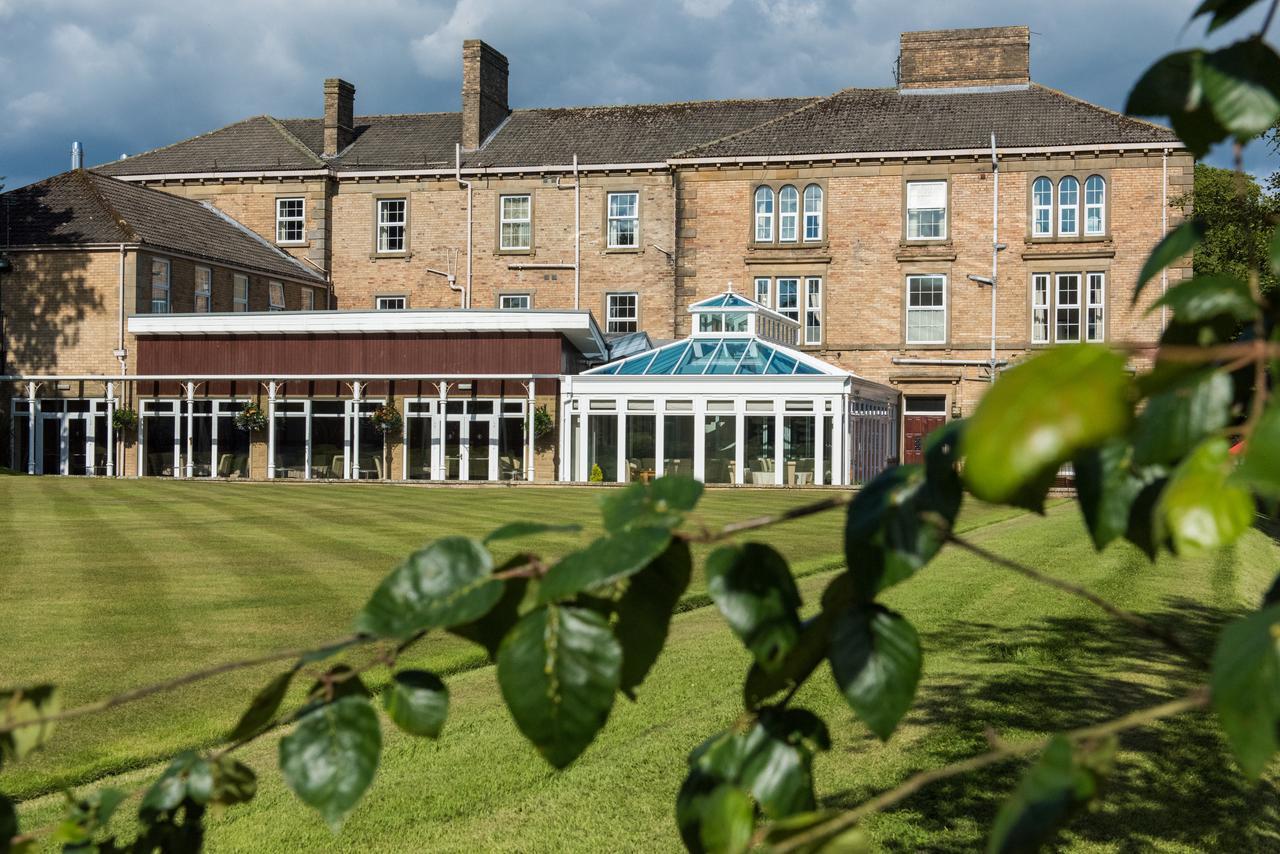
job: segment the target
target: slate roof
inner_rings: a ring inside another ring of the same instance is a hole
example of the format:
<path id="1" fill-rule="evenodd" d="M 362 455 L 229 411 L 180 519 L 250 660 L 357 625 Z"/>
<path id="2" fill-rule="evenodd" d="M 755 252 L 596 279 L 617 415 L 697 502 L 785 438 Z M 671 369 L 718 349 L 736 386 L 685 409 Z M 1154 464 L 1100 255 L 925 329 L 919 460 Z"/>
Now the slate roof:
<path id="1" fill-rule="evenodd" d="M 1001 147 L 1178 143 L 1171 130 L 1093 105 L 1047 87 L 1033 85 L 1004 90 L 907 93 L 894 89 L 847 89 L 825 97 L 709 101 L 666 104 L 515 110 L 478 151 L 464 154 L 465 167 L 530 168 L 567 165 L 576 152 L 582 165 L 656 163 L 672 159 L 792 156 L 985 148 L 994 129 Z M 254 117 L 191 139 L 96 167 L 103 175 L 131 175 L 331 168 L 338 172 L 382 168 L 449 168 L 462 133 L 460 112 L 356 117 L 355 140 L 334 158 L 323 158 L 323 119 Z"/>
<path id="2" fill-rule="evenodd" d="M 0 195 L 0 246 L 67 246 L 108 243 L 141 243 L 152 249 L 164 250 L 298 280 L 324 282 L 323 277 L 211 206 L 199 202 L 82 170 L 73 170 Z"/>
<path id="3" fill-rule="evenodd" d="M 1177 136 L 1167 128 L 1102 108 L 1047 87 L 1034 85 L 997 91 L 935 93 L 901 92 L 895 89 L 847 89 L 737 134 L 680 152 L 675 158 L 740 157 L 988 148 L 993 130 L 1000 148 L 1129 143 L 1177 143 Z"/>

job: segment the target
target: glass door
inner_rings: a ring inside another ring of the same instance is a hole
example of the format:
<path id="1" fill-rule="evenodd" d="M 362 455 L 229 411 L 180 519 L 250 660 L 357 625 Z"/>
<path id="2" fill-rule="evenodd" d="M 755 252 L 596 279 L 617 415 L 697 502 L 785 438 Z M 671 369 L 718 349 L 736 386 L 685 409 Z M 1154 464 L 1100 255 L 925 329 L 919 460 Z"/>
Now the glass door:
<path id="1" fill-rule="evenodd" d="M 89 439 L 88 420 L 86 415 L 79 413 L 69 413 L 66 417 L 66 433 L 67 445 L 66 450 L 67 474 L 83 476 L 89 473 L 88 465 L 87 448 Z"/>
<path id="2" fill-rule="evenodd" d="M 449 480 L 458 480 L 463 479 L 463 456 L 465 449 L 463 438 L 464 426 L 465 422 L 461 417 L 450 415 L 445 422 L 444 439 L 444 479 Z"/>
<path id="3" fill-rule="evenodd" d="M 496 480 L 496 473 L 493 469 L 496 463 L 494 448 L 496 444 L 496 431 L 493 416 L 472 416 L 469 423 L 467 480 Z"/>
<path id="4" fill-rule="evenodd" d="M 62 441 L 63 413 L 59 412 L 50 413 L 44 411 L 41 418 L 41 446 L 39 458 L 41 465 L 40 474 L 63 474 L 62 463 Z"/>

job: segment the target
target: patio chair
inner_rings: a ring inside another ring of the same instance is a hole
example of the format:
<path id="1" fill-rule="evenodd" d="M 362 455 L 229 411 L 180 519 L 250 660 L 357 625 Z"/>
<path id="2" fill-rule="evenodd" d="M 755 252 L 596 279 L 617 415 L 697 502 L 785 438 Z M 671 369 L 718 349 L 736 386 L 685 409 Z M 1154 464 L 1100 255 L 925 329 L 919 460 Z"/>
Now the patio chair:
<path id="1" fill-rule="evenodd" d="M 232 476 L 233 471 L 234 455 L 226 453 L 220 455 L 217 469 L 216 476 L 220 478 L 228 478 Z"/>
<path id="2" fill-rule="evenodd" d="M 329 477 L 335 479 L 342 479 L 344 476 L 344 464 L 345 456 L 341 454 L 335 454 L 330 462 L 329 469 Z"/>

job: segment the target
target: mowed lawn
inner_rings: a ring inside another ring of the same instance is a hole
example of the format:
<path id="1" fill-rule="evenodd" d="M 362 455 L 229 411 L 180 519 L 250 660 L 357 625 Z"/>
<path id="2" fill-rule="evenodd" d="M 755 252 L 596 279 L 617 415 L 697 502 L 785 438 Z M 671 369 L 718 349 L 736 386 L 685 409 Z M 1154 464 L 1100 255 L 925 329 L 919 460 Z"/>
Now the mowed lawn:
<path id="1" fill-rule="evenodd" d="M 411 549 L 446 533 L 481 533 L 512 518 L 583 522 L 587 533 L 539 538 L 536 549 L 553 555 L 583 541 L 598 524 L 597 490 L 558 488 L 421 489 L 387 486 L 208 484 L 3 477 L 0 482 L 0 685 L 54 680 L 74 704 L 212 663 L 341 635 L 377 580 Z M 267 738 L 243 751 L 262 779 L 259 799 L 212 822 L 209 843 L 213 850 L 675 850 L 673 804 L 688 750 L 741 714 L 740 683 L 748 659 L 713 608 L 695 607 L 676 618 L 669 648 L 633 704 L 621 699 L 597 742 L 567 772 L 553 773 L 518 735 L 475 648 L 448 637 L 433 638 L 414 662 L 446 672 L 453 699 L 449 721 L 439 742 L 409 740 L 387 726 L 382 768 L 368 795 L 337 838 L 284 788 L 274 767 L 275 743 Z M 989 727 L 1008 740 L 1098 720 L 1170 697 L 1198 678 L 1165 652 L 1075 600 L 948 549 L 924 573 L 891 593 L 887 601 L 918 625 L 926 650 L 926 679 L 904 727 L 883 747 L 855 720 L 823 669 L 795 701 L 828 719 L 835 744 L 815 768 L 819 795 L 825 806 L 851 806 L 918 769 L 982 751 Z M 1072 823 L 1071 847 L 1086 850 L 1271 850 L 1280 844 L 1280 803 L 1272 780 L 1250 785 L 1234 770 L 1205 715 L 1126 737 L 1120 765 L 1103 808 Z M 1280 564 L 1277 547 L 1253 532 L 1232 552 L 1197 560 L 1152 564 L 1123 544 L 1097 556 L 1087 544 L 1074 505 L 1061 501 L 1043 519 L 1003 508 L 967 507 L 960 526 L 986 547 L 1083 583 L 1125 606 L 1171 624 L 1208 653 L 1217 626 L 1256 601 Z M 250 695 L 280 668 L 263 667 L 64 725 L 38 759 L 0 770 L 0 791 L 21 797 L 27 827 L 56 820 L 60 798 L 44 793 L 101 778 L 132 786 L 159 771 L 149 765 L 183 747 L 210 744 L 233 723 Z M 1014 763 L 938 785 L 869 824 L 874 837 L 890 850 L 961 850 L 978 846 L 1001 797 L 1015 782 L 1021 766 Z M 790 557 L 810 603 L 843 562 L 840 512 L 785 524 L 758 534 Z M 816 492 L 726 490 L 707 493 L 698 522 L 714 525 L 814 500 Z M 689 605 L 705 602 L 696 579 Z"/>

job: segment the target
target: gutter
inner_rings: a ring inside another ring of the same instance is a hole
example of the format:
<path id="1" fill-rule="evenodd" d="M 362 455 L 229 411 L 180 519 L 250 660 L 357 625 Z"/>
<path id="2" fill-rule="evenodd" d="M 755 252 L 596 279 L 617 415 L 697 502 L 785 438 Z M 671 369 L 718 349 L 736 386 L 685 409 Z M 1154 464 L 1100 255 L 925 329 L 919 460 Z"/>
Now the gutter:
<path id="1" fill-rule="evenodd" d="M 991 368 L 993 364 L 997 367 L 1007 366 L 1009 360 L 973 359 L 923 358 L 913 358 L 893 357 L 890 362 L 895 365 L 918 365 L 941 366 L 974 366 Z"/>

